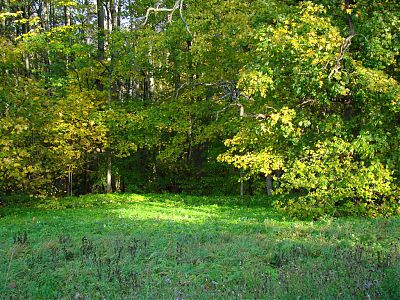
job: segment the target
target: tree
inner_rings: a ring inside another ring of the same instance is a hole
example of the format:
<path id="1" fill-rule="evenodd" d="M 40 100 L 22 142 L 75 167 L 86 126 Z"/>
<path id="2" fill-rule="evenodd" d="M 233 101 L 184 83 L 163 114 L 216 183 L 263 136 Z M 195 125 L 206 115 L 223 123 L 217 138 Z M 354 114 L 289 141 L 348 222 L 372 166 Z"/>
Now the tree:
<path id="1" fill-rule="evenodd" d="M 235 194 L 239 193 L 282 194 L 293 196 L 276 204 L 295 215 L 317 217 L 325 214 L 352 213 L 371 215 L 396 213 L 398 209 L 399 143 L 398 127 L 400 22 L 397 12 L 400 6 L 392 1 L 349 0 L 291 1 L 255 0 L 205 1 L 183 0 L 154 2 L 146 0 L 52 1 L 8 1 L 1 4 L 0 107 L 1 112 L 0 163 L 1 190 L 10 193 L 55 194 L 122 191 L 173 192 Z"/>
<path id="2" fill-rule="evenodd" d="M 398 131 L 395 126 L 400 89 L 399 82 L 378 67 L 371 65 L 371 61 L 351 46 L 351 40 L 357 41 L 352 22 L 348 23 L 350 28 L 344 37 L 324 6 L 303 2 L 281 17 L 277 24 L 267 26 L 259 31 L 258 57 L 243 73 L 240 82 L 246 94 L 244 105 L 248 110 L 257 112 L 255 119 L 246 121 L 235 137 L 226 141 L 229 151 L 220 159 L 249 170 L 253 173 L 274 174 L 282 173 L 277 193 L 295 193 L 299 195 L 298 201 L 291 199 L 276 204 L 292 213 L 308 217 L 316 217 L 328 213 L 348 212 L 373 215 L 394 213 L 399 209 L 396 180 L 398 172 L 397 155 L 391 141 L 398 140 Z M 342 15 L 344 20 L 348 20 L 348 14 L 356 12 L 356 5 L 345 9 Z M 396 42 L 390 46 L 397 47 Z"/>

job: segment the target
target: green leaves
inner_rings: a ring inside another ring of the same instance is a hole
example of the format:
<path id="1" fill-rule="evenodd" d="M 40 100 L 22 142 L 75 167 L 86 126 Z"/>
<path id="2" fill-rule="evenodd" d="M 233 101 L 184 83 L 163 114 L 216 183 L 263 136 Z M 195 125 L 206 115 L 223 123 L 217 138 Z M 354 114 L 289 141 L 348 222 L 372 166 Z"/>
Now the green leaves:
<path id="1" fill-rule="evenodd" d="M 58 194 L 73 182 L 78 192 L 102 191 L 105 169 L 110 170 L 110 157 L 115 178 L 113 184 L 117 190 L 154 191 L 221 192 L 235 193 L 238 176 L 248 179 L 248 193 L 262 193 L 266 185 L 281 194 L 300 196 L 299 201 L 281 201 L 279 206 L 294 214 L 357 213 L 372 215 L 396 211 L 400 162 L 399 141 L 400 86 L 399 59 L 399 6 L 392 1 L 359 1 L 350 5 L 342 1 L 197 1 L 185 0 L 182 10 L 192 33 L 188 34 L 183 21 L 174 19 L 169 24 L 163 14 L 152 14 L 145 27 L 139 24 L 151 3 L 147 0 L 128 2 L 103 1 L 105 15 L 96 14 L 94 5 L 65 0 L 42 4 L 40 14 L 34 15 L 30 3 L 6 3 L 1 13 L 0 64 L 0 131 L 1 187 L 8 192 L 12 190 Z"/>
<path id="2" fill-rule="evenodd" d="M 257 56 L 243 71 L 239 82 L 247 97 L 240 102 L 247 110 L 247 116 L 259 116 L 260 112 L 264 117 L 253 122 L 243 122 L 237 135 L 225 143 L 229 150 L 219 159 L 247 171 L 252 175 L 282 173 L 275 193 L 299 195 L 299 200 L 281 201 L 276 205 L 293 215 L 303 217 L 318 217 L 325 214 L 346 213 L 370 215 L 389 214 L 398 211 L 399 203 L 391 199 L 398 197 L 396 183 L 398 174 L 398 147 L 393 147 L 399 136 L 395 125 L 398 121 L 397 109 L 400 87 L 399 82 L 385 70 L 368 63 L 368 58 L 357 48 L 345 48 L 349 40 L 336 25 L 335 16 L 322 6 L 307 1 L 289 10 L 274 24 L 268 24 L 258 32 Z M 351 13 L 359 8 L 352 7 L 346 14 Z"/>

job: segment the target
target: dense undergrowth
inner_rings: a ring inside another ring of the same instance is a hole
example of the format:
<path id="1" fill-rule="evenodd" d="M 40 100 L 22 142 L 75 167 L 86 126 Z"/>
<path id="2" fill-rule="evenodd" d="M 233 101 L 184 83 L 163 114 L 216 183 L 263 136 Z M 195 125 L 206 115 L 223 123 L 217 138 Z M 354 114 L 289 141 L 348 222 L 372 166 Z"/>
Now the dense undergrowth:
<path id="1" fill-rule="evenodd" d="M 97 195 L 31 202 L 12 203 L 1 208 L 0 233 L 0 299 L 110 299 L 114 298 L 133 299 L 396 299 L 400 298 L 400 219 L 396 217 L 372 219 L 356 218 L 326 218 L 319 221 L 299 221 L 286 219 L 261 198 L 195 197 L 176 195 Z"/>

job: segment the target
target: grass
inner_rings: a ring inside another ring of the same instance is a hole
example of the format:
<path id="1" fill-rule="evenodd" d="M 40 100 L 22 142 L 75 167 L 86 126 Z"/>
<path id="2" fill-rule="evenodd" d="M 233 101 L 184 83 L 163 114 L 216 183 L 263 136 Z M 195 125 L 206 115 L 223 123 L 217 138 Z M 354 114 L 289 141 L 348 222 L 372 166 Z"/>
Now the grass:
<path id="1" fill-rule="evenodd" d="M 23 202 L 2 208 L 0 222 L 0 299 L 230 299 L 400 299 L 400 219 L 330 218 L 316 222 L 289 220 L 275 211 L 261 198 L 195 197 L 172 195 L 92 195 L 78 198 L 71 197 L 58 200 L 44 200 L 37 202 Z"/>

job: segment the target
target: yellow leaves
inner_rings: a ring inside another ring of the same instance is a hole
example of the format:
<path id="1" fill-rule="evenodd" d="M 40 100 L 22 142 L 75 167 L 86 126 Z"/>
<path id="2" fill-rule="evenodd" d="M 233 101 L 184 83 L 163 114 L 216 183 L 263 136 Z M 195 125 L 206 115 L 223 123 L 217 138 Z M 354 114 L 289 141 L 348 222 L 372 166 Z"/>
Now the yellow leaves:
<path id="1" fill-rule="evenodd" d="M 285 34 L 289 33 L 289 31 L 287 27 L 281 27 L 277 29 L 276 28 L 275 36 L 277 37 L 287 35 Z"/>
<path id="2" fill-rule="evenodd" d="M 79 4 L 75 1 L 65 0 L 60 0 L 62 1 L 59 0 L 58 3 L 60 5 L 70 7 L 77 7 L 78 5 Z"/>
<path id="3" fill-rule="evenodd" d="M 250 71 L 243 74 L 239 81 L 238 86 L 243 87 L 244 93 L 250 97 L 257 93 L 260 93 L 261 97 L 266 97 L 268 90 L 273 87 L 273 78 L 264 73 L 259 71 Z"/>
<path id="4" fill-rule="evenodd" d="M 40 17 L 32 17 L 34 18 L 30 18 L 29 23 L 32 25 L 37 25 L 41 23 L 41 21 Z"/>
<path id="5" fill-rule="evenodd" d="M 302 12 L 300 19 L 303 23 L 311 25 L 313 27 L 315 27 L 319 25 L 326 26 L 326 21 L 322 18 L 317 15 L 324 14 L 326 14 L 326 9 L 321 5 L 316 5 L 311 2 L 312 1 L 306 1 L 301 4 Z"/>
<path id="6" fill-rule="evenodd" d="M 400 95 L 396 96 L 391 102 L 391 105 L 396 108 L 396 111 L 400 110 L 399 109 L 400 99 Z"/>
<path id="7" fill-rule="evenodd" d="M 358 82 L 364 84 L 365 88 L 371 91 L 371 92 L 380 93 L 384 94 L 393 93 L 399 97 L 400 89 L 400 84 L 394 79 L 388 76 L 384 71 L 378 70 L 374 70 L 369 68 L 365 68 L 361 63 L 357 62 L 355 64 L 357 72 L 361 80 Z"/>
<path id="8" fill-rule="evenodd" d="M 280 118 L 280 114 L 278 113 L 274 113 L 270 115 L 270 118 L 272 122 L 272 125 L 274 125 L 278 122 Z"/>
<path id="9" fill-rule="evenodd" d="M 263 30 L 259 37 L 261 42 L 258 47 L 258 51 L 265 53 L 266 60 L 274 62 L 279 57 L 283 57 L 288 61 L 298 66 L 302 73 L 307 73 L 311 76 L 318 77 L 320 87 L 322 87 L 322 81 L 326 76 L 327 67 L 334 64 L 342 43 L 342 38 L 339 29 L 332 24 L 330 18 L 320 15 L 325 13 L 325 9 L 321 6 L 315 5 L 310 2 L 305 2 L 302 6 L 302 14 L 299 21 L 289 17 L 276 26 L 270 26 Z M 249 89 L 250 94 L 255 89 Z M 274 69 L 272 68 L 271 74 Z"/>
<path id="10" fill-rule="evenodd" d="M 295 116 L 295 111 L 286 107 L 285 106 L 282 110 L 282 117 L 281 117 L 283 125 L 284 124 L 291 124 L 294 116 Z"/>
<path id="11" fill-rule="evenodd" d="M 288 107 L 284 107 L 279 111 L 281 112 L 271 114 L 270 117 L 272 126 L 276 125 L 277 124 L 279 120 L 284 124 L 287 125 L 291 125 L 292 123 L 292 121 L 296 114 L 295 110 L 291 109 L 288 108 Z"/>
<path id="12" fill-rule="evenodd" d="M 260 129 L 263 134 L 270 133 L 270 128 L 266 125 L 268 124 L 262 123 L 260 125 Z"/>
<path id="13" fill-rule="evenodd" d="M 6 12 L 0 13 L 0 20 L 4 20 L 8 18 L 16 18 L 22 15 L 23 13 L 23 11 L 18 11 L 14 13 L 8 12 Z"/>
<path id="14" fill-rule="evenodd" d="M 349 94 L 350 91 L 351 90 L 343 85 L 339 85 L 338 88 L 339 86 L 339 90 L 338 90 L 340 95 L 345 96 Z"/>
<path id="15" fill-rule="evenodd" d="M 237 169 L 248 170 L 249 174 L 253 174 L 262 173 L 266 175 L 271 174 L 274 170 L 278 170 L 283 168 L 284 164 L 284 160 L 283 156 L 277 155 L 271 147 L 267 147 L 262 150 L 255 152 L 248 152 L 244 154 L 235 154 L 234 152 L 230 151 L 220 155 L 219 154 L 218 161 L 225 162 L 234 165 Z"/>
<path id="16" fill-rule="evenodd" d="M 18 134 L 27 129 L 28 129 L 28 126 L 26 125 L 18 124 L 16 125 L 15 126 L 14 131 L 17 135 Z"/>
<path id="17" fill-rule="evenodd" d="M 233 137 L 234 138 L 228 139 L 227 138 L 224 142 L 224 144 L 226 147 L 230 147 L 230 148 L 235 151 L 239 149 L 237 146 L 243 144 L 243 142 L 246 140 L 239 134 L 238 134 Z"/>

